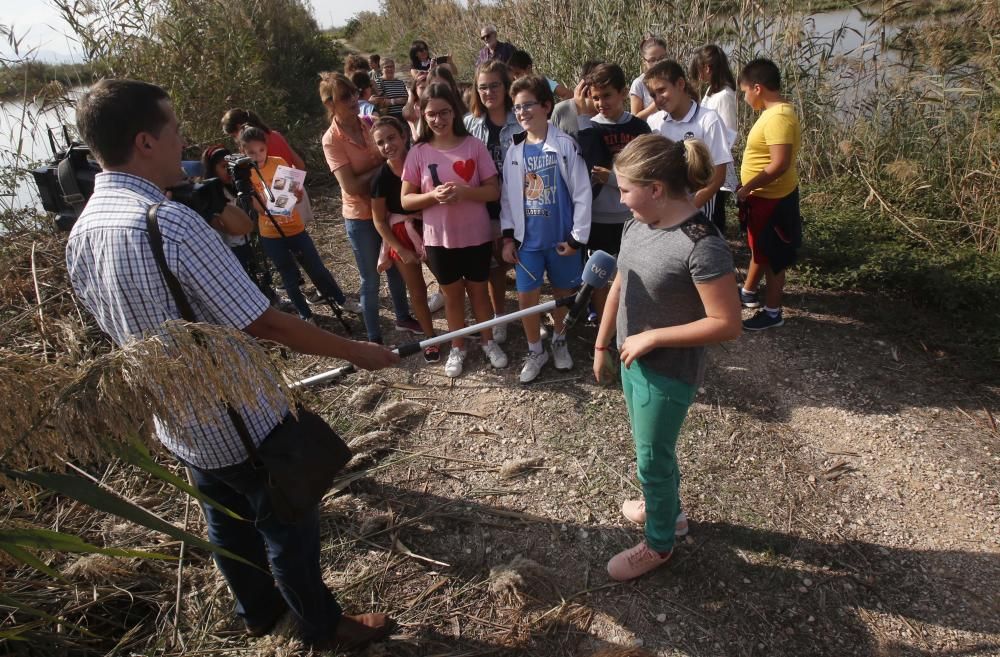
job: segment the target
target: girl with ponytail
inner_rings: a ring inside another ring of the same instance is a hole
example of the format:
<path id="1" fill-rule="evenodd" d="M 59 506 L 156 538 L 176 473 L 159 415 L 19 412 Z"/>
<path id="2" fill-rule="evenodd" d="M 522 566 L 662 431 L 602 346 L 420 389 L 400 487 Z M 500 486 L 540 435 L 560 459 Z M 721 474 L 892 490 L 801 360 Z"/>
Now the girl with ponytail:
<path id="1" fill-rule="evenodd" d="M 693 139 L 676 142 L 652 133 L 635 138 L 615 159 L 614 168 L 623 201 L 634 217 L 624 227 L 617 274 L 610 290 L 595 345 L 593 371 L 598 382 L 610 381 L 618 368 L 635 443 L 643 500 L 624 501 L 621 512 L 628 520 L 645 526 L 645 538 L 641 543 L 614 556 L 608 563 L 609 576 L 618 580 L 633 579 L 669 561 L 676 536 L 686 535 L 688 527 L 679 499 L 680 476 L 675 453 L 677 436 L 704 375 L 706 346 L 737 338 L 743 329 L 731 250 L 710 221 L 690 200 L 691 192 L 703 188 L 715 173 L 711 156 L 705 144 Z M 609 344 L 616 333 L 619 365 Z"/>

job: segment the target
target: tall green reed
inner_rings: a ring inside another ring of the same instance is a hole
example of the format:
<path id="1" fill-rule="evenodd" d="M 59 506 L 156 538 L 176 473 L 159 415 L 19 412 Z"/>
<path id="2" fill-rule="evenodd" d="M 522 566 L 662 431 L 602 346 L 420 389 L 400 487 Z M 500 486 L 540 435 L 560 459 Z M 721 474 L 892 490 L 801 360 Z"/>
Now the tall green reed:
<path id="1" fill-rule="evenodd" d="M 459 64 L 461 78 L 470 79 L 481 25 L 495 23 L 501 37 L 532 53 L 536 70 L 572 86 L 582 61 L 599 58 L 621 64 L 631 76 L 639 75 L 639 44 L 644 33 L 658 34 L 668 42 L 668 55 L 687 65 L 695 48 L 710 42 L 725 46 L 735 70 L 754 57 L 766 56 L 782 67 L 784 91 L 800 111 L 804 134 L 799 170 L 807 186 L 831 186 L 856 199 L 860 211 L 873 213 L 928 249 L 971 246 L 981 253 L 1000 254 L 1000 104 L 999 9 L 989 1 L 968 2 L 968 12 L 948 22 L 908 18 L 927 9 L 920 0 L 885 1 L 869 6 L 864 47 L 847 52 L 843 44 L 860 28 L 846 25 L 827 34 L 818 34 L 802 2 L 773 3 L 756 0 L 707 1 L 513 0 L 462 5 L 451 0 L 385 0 L 381 14 L 361 14 L 353 42 L 370 51 L 404 54 L 412 38 L 425 38 L 437 53 L 450 52 Z M 746 133 L 754 118 L 750 109 L 740 104 L 741 133 Z M 897 37 L 890 39 L 888 27 L 901 18 Z M 957 23 L 969 28 L 960 32 L 952 28 Z"/>

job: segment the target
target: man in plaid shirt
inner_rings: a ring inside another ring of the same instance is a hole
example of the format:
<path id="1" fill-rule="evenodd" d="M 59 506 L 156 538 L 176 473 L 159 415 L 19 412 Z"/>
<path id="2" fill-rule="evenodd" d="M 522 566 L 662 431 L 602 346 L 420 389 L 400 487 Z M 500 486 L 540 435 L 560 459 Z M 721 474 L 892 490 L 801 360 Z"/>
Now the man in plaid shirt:
<path id="1" fill-rule="evenodd" d="M 238 328 L 257 338 L 279 342 L 300 353 L 347 359 L 362 369 L 379 369 L 396 363 L 399 356 L 381 346 L 341 338 L 289 314 L 276 311 L 243 271 L 237 259 L 203 218 L 185 206 L 168 200 L 163 190 L 181 182 L 181 156 L 184 144 L 168 94 L 153 84 L 126 80 L 102 80 L 93 86 L 77 108 L 78 129 L 104 170 L 96 177 L 94 193 L 72 230 L 67 246 L 67 266 L 74 291 L 116 345 L 157 331 L 164 321 L 181 317 L 152 254 L 146 230 L 146 211 L 152 204 L 163 203 L 157 214 L 168 267 L 176 275 L 199 321 Z M 171 435 L 157 424 L 157 434 L 162 443 L 190 468 L 198 489 L 245 519 L 241 521 L 204 504 L 209 540 L 247 559 L 253 566 L 215 555 L 216 561 L 236 599 L 236 609 L 252 637 L 267 634 L 288 608 L 296 616 L 303 640 L 318 648 L 354 649 L 388 634 L 392 623 L 384 614 L 344 615 L 321 576 L 318 509 L 296 525 L 283 524 L 275 519 L 261 473 L 253 468 L 224 407 L 219 407 L 220 422 L 207 426 L 191 421 L 184 435 Z M 283 418 L 260 405 L 239 408 L 254 441 L 259 444 Z M 224 212 L 243 212 L 231 206 Z"/>

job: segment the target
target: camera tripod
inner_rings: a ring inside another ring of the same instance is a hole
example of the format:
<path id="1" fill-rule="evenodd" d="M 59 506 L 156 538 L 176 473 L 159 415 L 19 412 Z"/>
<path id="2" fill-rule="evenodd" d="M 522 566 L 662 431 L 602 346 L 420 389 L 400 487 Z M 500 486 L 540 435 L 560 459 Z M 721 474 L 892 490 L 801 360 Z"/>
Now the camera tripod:
<path id="1" fill-rule="evenodd" d="M 237 168 L 231 168 L 231 174 L 237 194 L 236 201 L 238 206 L 253 218 L 258 214 L 254 206 L 255 199 L 283 241 L 288 238 L 274 217 L 268 209 L 266 204 L 257 192 L 250 179 L 250 171 L 248 167 L 242 171 Z M 353 334 L 352 328 L 345 318 L 341 309 L 334 300 L 324 295 L 324 299 L 349 336 Z M 293 256 L 300 267 L 309 277 L 313 284 L 320 291 L 320 285 L 293 249 L 292 251 Z M 264 180 L 255 162 L 252 167 L 262 181 Z M 265 181 L 264 188 L 270 197 L 270 192 Z"/>

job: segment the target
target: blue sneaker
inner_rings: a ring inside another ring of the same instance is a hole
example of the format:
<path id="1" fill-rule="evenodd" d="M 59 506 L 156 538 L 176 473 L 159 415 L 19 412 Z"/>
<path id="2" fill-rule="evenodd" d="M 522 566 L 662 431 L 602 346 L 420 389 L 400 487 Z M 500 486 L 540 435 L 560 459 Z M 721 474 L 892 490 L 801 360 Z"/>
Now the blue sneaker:
<path id="1" fill-rule="evenodd" d="M 783 321 L 782 314 L 780 309 L 776 316 L 773 316 L 765 310 L 759 310 L 752 318 L 743 321 L 743 329 L 751 331 L 760 331 L 771 328 L 783 326 Z"/>
<path id="2" fill-rule="evenodd" d="M 761 306 L 757 292 L 746 292 L 741 285 L 738 284 L 739 295 L 742 306 L 746 308 L 756 308 Z"/>

